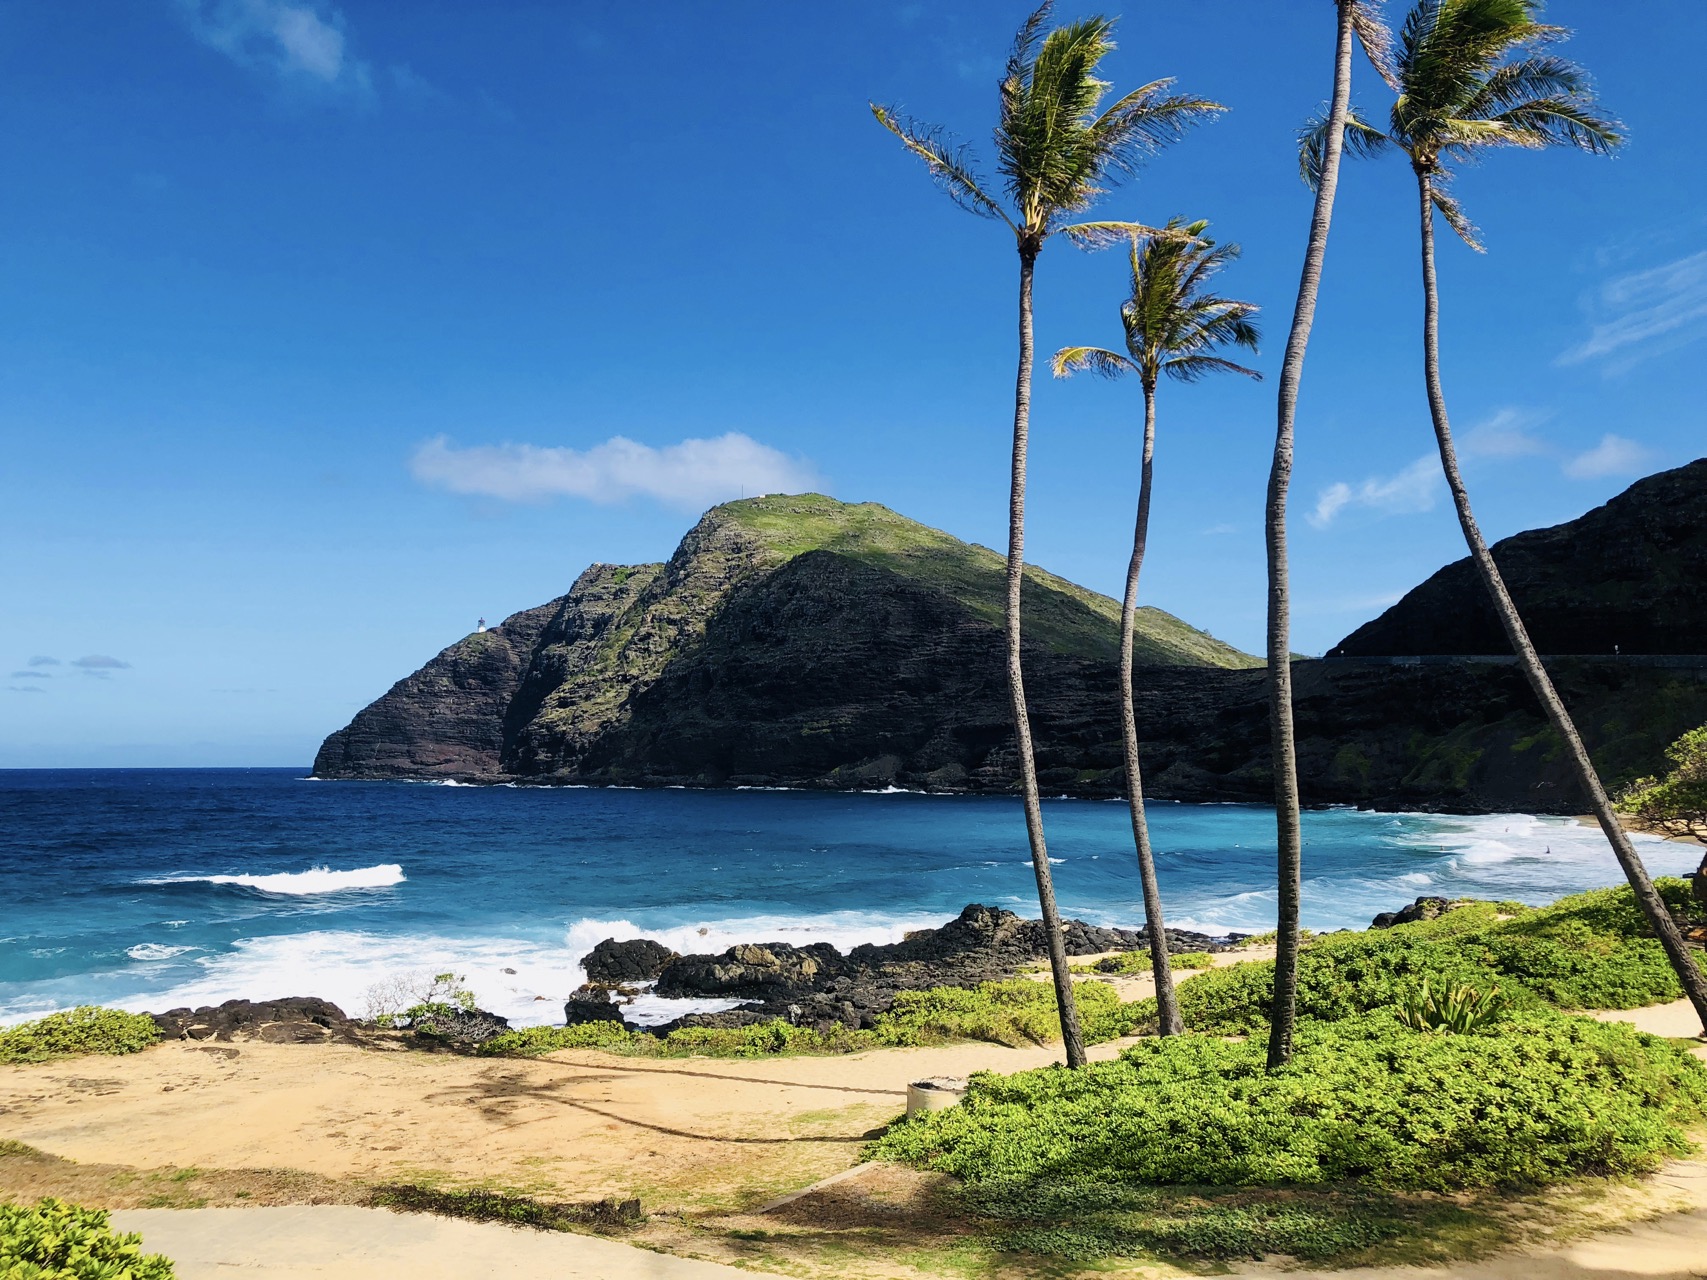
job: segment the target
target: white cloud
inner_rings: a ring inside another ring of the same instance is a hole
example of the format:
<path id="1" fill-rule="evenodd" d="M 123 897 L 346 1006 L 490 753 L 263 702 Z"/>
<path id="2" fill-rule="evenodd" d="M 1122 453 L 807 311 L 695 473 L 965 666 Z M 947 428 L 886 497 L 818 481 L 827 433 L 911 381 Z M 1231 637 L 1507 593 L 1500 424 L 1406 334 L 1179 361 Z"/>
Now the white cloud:
<path id="1" fill-rule="evenodd" d="M 1506 407 L 1463 434 L 1458 441 L 1459 454 L 1466 459 L 1502 459 L 1537 455 L 1550 452 L 1548 443 L 1525 428 L 1542 420 L 1546 415 Z"/>
<path id="2" fill-rule="evenodd" d="M 1365 508 L 1381 514 L 1411 514 L 1432 510 L 1443 482 L 1435 454 L 1426 454 L 1391 477 L 1372 477 L 1355 486 L 1343 481 L 1328 486 L 1319 493 L 1316 507 L 1306 518 L 1315 528 L 1326 528 L 1347 508 Z"/>
<path id="3" fill-rule="evenodd" d="M 1644 471 L 1653 458 L 1652 450 L 1639 443 L 1615 434 L 1606 434 L 1595 447 L 1565 462 L 1562 467 L 1566 475 L 1578 479 L 1590 479 L 1606 477 L 1638 475 Z"/>
<path id="4" fill-rule="evenodd" d="M 581 498 L 598 503 L 617 503 L 639 495 L 677 507 L 698 508 L 736 497 L 811 490 L 820 484 L 811 466 L 737 432 L 711 439 L 687 439 L 658 449 L 618 435 L 586 450 L 518 444 L 457 448 L 444 435 L 423 443 L 410 459 L 410 473 L 421 483 L 455 493 L 488 497 L 515 502 L 537 502 L 560 496 Z"/>
<path id="5" fill-rule="evenodd" d="M 288 83 L 370 95 L 374 82 L 369 64 L 350 55 L 344 14 L 325 0 L 176 0 L 191 33 L 203 43 L 223 53 L 241 65 L 266 69 Z"/>
<path id="6" fill-rule="evenodd" d="M 1600 288 L 1594 307 L 1602 315 L 1586 340 L 1561 355 L 1556 363 L 1568 365 L 1626 352 L 1618 367 L 1627 368 L 1640 360 L 1707 335 L 1707 330 L 1707 251 L 1699 251 L 1662 265 L 1613 278 Z M 1635 346 L 1644 350 L 1626 351 Z"/>

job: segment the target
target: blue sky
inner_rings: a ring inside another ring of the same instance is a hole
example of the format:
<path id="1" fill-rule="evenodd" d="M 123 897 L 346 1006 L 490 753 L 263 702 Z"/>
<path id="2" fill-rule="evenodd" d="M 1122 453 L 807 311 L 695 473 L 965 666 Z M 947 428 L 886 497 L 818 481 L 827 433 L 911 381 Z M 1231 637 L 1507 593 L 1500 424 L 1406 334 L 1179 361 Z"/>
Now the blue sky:
<path id="1" fill-rule="evenodd" d="M 0 636 L 0 765 L 305 764 L 322 736 L 471 625 L 560 595 L 588 562 L 662 559 L 708 502 L 754 488 L 809 484 L 847 500 L 875 500 L 966 538 L 1002 545 L 1016 260 L 1006 231 L 953 208 L 867 114 L 867 99 L 895 103 L 987 149 L 999 64 L 1024 3 L 479 5 L 436 0 L 155 0 L 80 6 L 0 3 Z M 1596 0 L 1556 0 L 1550 9 L 1632 138 L 1619 158 L 1510 153 L 1465 173 L 1459 186 L 1489 253 L 1442 247 L 1445 381 L 1486 531 L 1495 536 L 1576 516 L 1643 474 L 1703 453 L 1707 198 L 1687 78 L 1655 73 L 1655 46 Z M 1462 549 L 1434 467 L 1418 366 L 1420 308 L 1410 173 L 1390 160 L 1347 170 L 1303 394 L 1293 533 L 1297 647 L 1319 653 Z M 1310 208 L 1291 150 L 1295 128 L 1328 92 L 1332 33 L 1328 3 L 1212 0 L 1191 7 L 1127 3 L 1108 74 L 1118 90 L 1164 75 L 1231 108 L 1106 200 L 1109 217 L 1203 217 L 1246 250 L 1222 286 L 1265 307 L 1264 371 L 1277 368 Z M 1262 637 L 1261 505 L 1273 422 L 1273 382 L 1164 387 L 1147 599 L 1251 651 Z M 1029 554 L 1052 570 L 1113 593 L 1127 557 L 1135 478 L 1135 386 L 1038 380 Z M 1038 269 L 1038 346 L 1116 342 L 1123 262 L 1051 244 Z M 1675 47 L 1707 47 L 1707 10 L 1696 0 L 1655 0 L 1642 23 Z M 1360 67 L 1359 101 L 1384 112 L 1380 85 Z"/>

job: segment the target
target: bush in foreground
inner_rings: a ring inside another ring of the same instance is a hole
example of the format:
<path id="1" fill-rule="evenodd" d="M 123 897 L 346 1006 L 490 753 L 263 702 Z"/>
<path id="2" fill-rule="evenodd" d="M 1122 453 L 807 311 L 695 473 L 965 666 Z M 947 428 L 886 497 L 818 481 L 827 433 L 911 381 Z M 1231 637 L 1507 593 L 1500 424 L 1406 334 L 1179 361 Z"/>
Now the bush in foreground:
<path id="1" fill-rule="evenodd" d="M 171 1263 L 165 1256 L 144 1254 L 137 1233 L 117 1234 L 108 1229 L 108 1211 L 85 1209 L 48 1197 L 32 1207 L 0 1202 L 0 1275 L 9 1280 L 172 1280 L 175 1273 Z"/>
<path id="2" fill-rule="evenodd" d="M 95 1006 L 80 1007 L 0 1031 L 0 1064 L 42 1062 L 57 1058 L 96 1054 L 120 1055 L 139 1051 L 157 1042 L 161 1036 L 158 1026 L 148 1016 Z"/>
<path id="3" fill-rule="evenodd" d="M 963 1104 L 898 1126 L 872 1146 L 869 1154 L 951 1174 L 970 1182 L 1039 1182 L 1073 1177 L 1127 1184 L 1245 1185 L 1262 1184 L 1318 1185 L 1354 1180 L 1396 1191 L 1549 1184 L 1580 1175 L 1640 1173 L 1690 1148 L 1683 1130 L 1707 1113 L 1707 1069 L 1669 1043 L 1626 1027 L 1537 1010 L 1511 1013 L 1493 1027 L 1464 1035 L 1412 1031 L 1387 1012 L 1302 1028 L 1298 1052 L 1289 1067 L 1267 1073 L 1262 1044 L 1193 1035 L 1145 1041 L 1124 1051 L 1119 1059 L 1072 1072 L 1054 1067 L 1005 1077 L 976 1075 Z"/>

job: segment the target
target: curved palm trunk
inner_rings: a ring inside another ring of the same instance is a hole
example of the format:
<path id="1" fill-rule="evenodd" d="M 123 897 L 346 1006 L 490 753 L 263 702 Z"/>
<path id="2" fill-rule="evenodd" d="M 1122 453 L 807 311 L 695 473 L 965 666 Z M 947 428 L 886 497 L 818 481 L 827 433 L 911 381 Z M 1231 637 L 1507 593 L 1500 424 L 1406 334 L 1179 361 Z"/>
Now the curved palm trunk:
<path id="1" fill-rule="evenodd" d="M 1019 356 L 1016 384 L 1009 510 L 1009 541 L 1006 570 L 1007 593 L 1005 619 L 1007 672 L 1019 765 L 1023 807 L 1062 1028 L 1067 1065 L 1073 1069 L 1084 1065 L 1086 1060 L 1046 847 L 1021 660 L 1021 599 L 1024 559 L 1024 513 L 1033 350 L 1032 288 L 1036 248 L 1020 247 Z"/>
<path id="2" fill-rule="evenodd" d="M 1316 305 L 1336 190 L 1350 91 L 1353 45 L 1352 2 L 1339 0 L 1334 82 L 1324 165 L 1316 196 L 1308 245 L 1278 389 L 1278 425 L 1267 495 L 1266 529 L 1268 561 L 1268 655 L 1272 765 L 1276 799 L 1278 911 L 1277 953 L 1267 1064 L 1272 1070 L 1291 1058 L 1295 1025 L 1302 864 L 1300 796 L 1297 779 L 1290 656 L 1290 616 L 1286 524 L 1286 507 L 1293 462 L 1295 419 L 1300 381 Z"/>
<path id="3" fill-rule="evenodd" d="M 1133 546 L 1127 575 L 1121 625 L 1120 680 L 1123 743 L 1130 815 L 1140 872 L 1158 1008 L 1160 1035 L 1178 1034 L 1184 1029 L 1174 989 L 1159 890 L 1145 813 L 1133 689 L 1133 655 L 1137 593 L 1146 548 L 1151 498 L 1155 425 L 1154 387 L 1147 382 L 1143 387 L 1145 413 L 1140 487 Z"/>
<path id="4" fill-rule="evenodd" d="M 1424 364 L 1428 401 L 1442 464 L 1471 557 L 1525 675 L 1552 726 L 1565 745 L 1579 781 L 1646 918 L 1655 931 L 1707 1034 L 1707 977 L 1695 961 L 1614 810 L 1571 717 L 1557 693 L 1531 641 L 1475 519 L 1458 464 L 1440 379 L 1438 341 L 1438 297 L 1434 250 L 1432 182 L 1427 171 L 1418 171 L 1424 295 Z"/>

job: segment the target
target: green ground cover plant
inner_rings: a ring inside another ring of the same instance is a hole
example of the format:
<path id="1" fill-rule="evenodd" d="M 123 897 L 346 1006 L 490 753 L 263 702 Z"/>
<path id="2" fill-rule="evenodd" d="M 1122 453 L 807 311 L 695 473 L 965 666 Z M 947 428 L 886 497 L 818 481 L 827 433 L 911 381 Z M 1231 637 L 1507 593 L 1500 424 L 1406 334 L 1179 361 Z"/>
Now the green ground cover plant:
<path id="1" fill-rule="evenodd" d="M 71 1010 L 54 1014 L 0 1031 L 0 1064 L 32 1063 L 91 1054 L 128 1054 L 147 1048 L 161 1038 L 160 1030 L 150 1017 L 96 1006 L 80 1006 Z"/>
<path id="2" fill-rule="evenodd" d="M 143 1253 L 141 1237 L 134 1233 L 119 1234 L 110 1231 L 108 1211 L 81 1208 L 50 1197 L 30 1206 L 0 1202 L 0 1275 L 7 1280 L 172 1280 L 175 1273 L 171 1262 L 162 1255 Z"/>
<path id="3" fill-rule="evenodd" d="M 644 1031 L 630 1032 L 615 1021 L 523 1029 L 499 1035 L 479 1046 L 479 1053 L 493 1055 L 534 1055 L 562 1049 L 590 1048 L 642 1057 L 756 1057 L 780 1054 L 842 1054 L 883 1047 L 908 1047 L 974 1040 L 1017 1046 L 1058 1041 L 1061 1030 L 1051 987 L 1021 977 L 970 989 L 946 987 L 899 994 L 891 1010 L 877 1018 L 874 1028 L 857 1030 L 840 1026 L 822 1032 L 778 1019 L 736 1028 L 683 1028 L 662 1037 Z M 1075 984 L 1075 993 L 1087 1042 L 1097 1043 L 1134 1033 L 1146 1014 L 1142 1002 L 1123 1003 L 1109 984 L 1092 981 Z"/>
<path id="4" fill-rule="evenodd" d="M 1113 1061 L 1071 1072 L 1054 1067 L 1010 1076 L 978 1075 L 961 1105 L 898 1125 L 871 1147 L 868 1154 L 954 1175 L 968 1183 L 1049 1181 L 1072 1177 L 1133 1184 L 1318 1186 L 1353 1181 L 1393 1191 L 1546 1185 L 1579 1176 L 1640 1173 L 1689 1148 L 1685 1130 L 1707 1116 L 1707 1069 L 1674 1045 L 1619 1024 L 1604 1024 L 1539 1008 L 1509 1012 L 1493 1025 L 1465 1034 L 1414 1031 L 1387 1011 L 1301 1026 L 1296 1056 L 1285 1068 L 1269 1072 L 1260 1043 L 1193 1034 L 1142 1041 Z"/>
<path id="5" fill-rule="evenodd" d="M 1436 991 L 1465 986 L 1485 991 L 1499 986 L 1503 1002 L 1514 1008 L 1632 1008 L 1679 998 L 1683 991 L 1660 946 L 1636 907 L 1631 889 L 1623 886 L 1574 895 L 1537 909 L 1514 903 L 1465 903 L 1432 920 L 1385 929 L 1324 935 L 1308 940 L 1299 959 L 1298 1013 L 1301 1020 L 1333 1021 L 1400 1004 L 1427 980 Z M 1266 1027 L 1273 982 L 1273 964 L 1249 962 L 1213 970 L 1180 987 L 1181 1009 L 1188 1029 L 1247 1035 Z M 1672 911 L 1686 914 L 1690 902 L 1687 882 L 1663 877 L 1656 884 Z"/>

